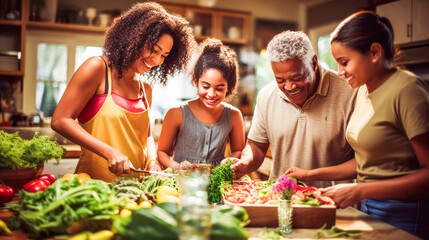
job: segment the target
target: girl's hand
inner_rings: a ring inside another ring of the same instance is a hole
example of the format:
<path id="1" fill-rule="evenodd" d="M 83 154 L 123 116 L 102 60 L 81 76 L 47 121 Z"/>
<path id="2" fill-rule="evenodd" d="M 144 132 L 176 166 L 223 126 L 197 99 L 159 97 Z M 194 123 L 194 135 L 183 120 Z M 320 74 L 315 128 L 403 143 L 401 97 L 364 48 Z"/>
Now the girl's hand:
<path id="1" fill-rule="evenodd" d="M 285 175 L 287 177 L 291 177 L 297 179 L 299 181 L 303 181 L 303 182 L 307 181 L 308 172 L 309 170 L 302 169 L 297 167 L 291 167 L 282 175 Z"/>
<path id="2" fill-rule="evenodd" d="M 189 167 L 190 168 L 195 168 L 196 167 L 195 164 L 193 164 L 185 160 L 186 161 L 184 161 L 180 163 L 180 167 L 185 166 Z"/>
<path id="3" fill-rule="evenodd" d="M 248 163 L 246 161 L 236 158 L 228 157 L 230 158 L 223 159 L 221 162 L 221 164 L 226 164 L 228 161 L 228 159 L 234 162 L 234 164 L 229 167 L 235 172 L 235 179 L 239 179 L 246 174 L 247 174 Z"/>
<path id="4" fill-rule="evenodd" d="M 111 172 L 118 176 L 125 173 L 125 174 L 129 174 L 131 171 L 130 169 L 131 163 L 127 156 L 116 150 L 115 149 L 112 155 L 108 157 L 108 167 Z"/>
<path id="5" fill-rule="evenodd" d="M 322 195 L 330 197 L 335 203 L 339 208 L 345 208 L 349 206 L 352 206 L 361 200 L 359 196 L 360 194 L 357 188 L 358 184 L 356 183 L 353 183 L 349 184 L 340 184 L 330 187 L 318 189 L 321 191 Z"/>
<path id="6" fill-rule="evenodd" d="M 162 171 L 162 170 L 161 166 L 157 163 L 156 162 L 152 162 L 150 165 L 148 170 L 153 171 Z"/>

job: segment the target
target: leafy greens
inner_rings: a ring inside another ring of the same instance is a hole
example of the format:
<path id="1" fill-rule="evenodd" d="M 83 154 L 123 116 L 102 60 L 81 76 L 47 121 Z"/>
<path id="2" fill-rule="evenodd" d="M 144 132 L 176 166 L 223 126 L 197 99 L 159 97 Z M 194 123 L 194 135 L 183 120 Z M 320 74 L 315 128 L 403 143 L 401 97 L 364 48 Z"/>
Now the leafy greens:
<path id="1" fill-rule="evenodd" d="M 34 136 L 31 140 L 25 140 L 20 137 L 17 132 L 12 134 L 9 134 L 3 131 L 0 131 L 0 168 L 5 169 L 30 168 L 36 168 L 49 160 L 54 159 L 58 162 L 65 153 L 66 150 L 55 142 L 50 140 L 49 136 L 41 136 L 36 132 Z"/>

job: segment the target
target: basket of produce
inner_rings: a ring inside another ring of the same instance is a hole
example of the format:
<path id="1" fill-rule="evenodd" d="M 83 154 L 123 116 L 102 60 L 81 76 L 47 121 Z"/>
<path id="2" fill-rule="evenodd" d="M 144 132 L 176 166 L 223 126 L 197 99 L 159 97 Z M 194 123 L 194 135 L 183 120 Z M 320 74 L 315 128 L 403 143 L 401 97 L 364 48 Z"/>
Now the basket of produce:
<path id="1" fill-rule="evenodd" d="M 225 205 L 238 206 L 245 208 L 248 213 L 250 221 L 248 226 L 255 227 L 278 227 L 278 194 L 272 189 L 275 179 L 270 179 L 269 181 L 253 180 L 246 178 L 242 181 L 236 182 L 224 182 L 221 188 L 222 194 L 222 200 Z M 314 187 L 309 187 L 297 186 L 296 193 L 292 196 L 293 210 L 293 228 L 320 228 L 325 224 L 329 227 L 335 225 L 336 207 L 332 199 L 322 196 L 319 190 Z"/>
<path id="2" fill-rule="evenodd" d="M 0 130 L 0 179 L 7 185 L 13 188 L 15 192 L 21 189 L 26 183 L 42 174 L 44 162 L 54 159 L 59 161 L 64 154 L 66 150 L 55 142 L 50 140 L 49 136 L 40 136 L 37 132 L 31 140 L 25 140 L 20 137 L 17 132 L 12 134 L 9 134 Z"/>

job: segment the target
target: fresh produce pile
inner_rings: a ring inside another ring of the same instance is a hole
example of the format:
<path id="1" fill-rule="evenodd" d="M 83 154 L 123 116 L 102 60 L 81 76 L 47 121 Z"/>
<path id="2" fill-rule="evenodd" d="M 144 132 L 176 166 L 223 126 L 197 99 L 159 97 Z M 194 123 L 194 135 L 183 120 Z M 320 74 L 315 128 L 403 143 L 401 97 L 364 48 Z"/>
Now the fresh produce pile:
<path id="1" fill-rule="evenodd" d="M 272 189 L 275 179 L 270 179 L 269 181 L 253 180 L 246 178 L 237 183 L 225 182 L 221 186 L 225 201 L 234 204 L 275 204 L 278 200 L 278 194 Z M 334 201 L 328 197 L 322 196 L 319 190 L 314 187 L 309 187 L 297 186 L 295 194 L 292 195 L 292 204 L 302 204 L 315 206 L 324 205 L 335 205 Z"/>
<path id="2" fill-rule="evenodd" d="M 49 160 L 54 159 L 59 161 L 65 152 L 66 150 L 55 142 L 50 140 L 49 136 L 41 136 L 36 132 L 34 136 L 31 140 L 25 140 L 20 137 L 17 132 L 12 134 L 8 134 L 0 129 L 0 168 L 6 169 L 29 168 L 36 168 Z"/>
<path id="3" fill-rule="evenodd" d="M 26 184 L 25 188 L 17 194 L 22 200 L 7 203 L 6 207 L 17 213 L 9 219 L 9 227 L 13 230 L 20 228 L 25 229 L 30 238 L 42 238 L 60 234 L 71 236 L 70 240 L 103 239 L 179 239 L 179 206 L 181 201 L 176 177 L 160 177 L 156 175 L 149 175 L 142 179 L 126 177 L 119 177 L 111 183 L 92 179 L 85 173 L 78 174 L 67 174 L 59 179 L 49 175 L 44 175 Z M 209 210 L 210 226 L 210 239 L 214 240 L 219 239 L 225 240 L 232 239 L 247 239 L 247 232 L 242 228 L 250 222 L 245 208 L 230 206 L 221 206 Z"/>
<path id="4" fill-rule="evenodd" d="M 12 202 L 9 206 L 12 210 L 18 212 L 9 221 L 9 225 L 12 229 L 25 228 L 28 232 L 29 237 L 36 238 L 44 237 L 54 234 L 65 234 L 73 222 L 87 224 L 89 228 L 94 227 L 92 230 L 98 230 L 97 221 L 102 220 L 111 219 L 112 215 L 119 214 L 119 206 L 126 203 L 125 198 L 120 199 L 116 198 L 115 194 L 111 189 L 108 183 L 98 180 L 88 179 L 85 184 L 80 183 L 77 175 L 71 180 L 58 179 L 50 186 L 43 191 L 32 193 L 24 191 L 19 191 L 18 196 L 22 198 L 20 202 Z"/>
<path id="5" fill-rule="evenodd" d="M 233 163 L 229 158 L 227 164 L 222 164 L 212 169 L 212 173 L 210 177 L 210 182 L 208 188 L 208 192 L 209 202 L 212 203 L 220 203 L 221 201 L 221 185 L 225 182 L 233 183 L 232 182 L 234 175 L 234 171 L 229 167 L 234 164 Z"/>
<path id="6" fill-rule="evenodd" d="M 178 235 L 179 225 L 178 227 L 179 211 L 177 203 L 166 202 L 158 204 L 150 208 L 141 208 L 133 211 L 131 216 L 124 218 L 117 218 L 114 222 L 113 231 L 118 233 L 115 237 L 116 240 L 138 240 L 142 239 L 161 240 L 174 240 L 178 239 Z M 209 210 L 209 215 L 211 224 L 210 229 L 210 240 L 243 240 L 249 237 L 243 228 L 249 222 L 246 210 L 240 207 L 225 206 L 216 207 Z"/>

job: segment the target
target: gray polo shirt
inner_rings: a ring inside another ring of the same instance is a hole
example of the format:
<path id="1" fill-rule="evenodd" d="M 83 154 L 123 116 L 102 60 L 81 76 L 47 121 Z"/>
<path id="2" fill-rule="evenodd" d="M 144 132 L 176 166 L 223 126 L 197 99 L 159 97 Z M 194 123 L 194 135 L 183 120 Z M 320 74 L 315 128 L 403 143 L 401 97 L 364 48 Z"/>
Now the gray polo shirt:
<path id="1" fill-rule="evenodd" d="M 309 98 L 302 107 L 291 103 L 284 93 L 279 89 L 275 81 L 271 82 L 262 89 L 258 96 L 254 114 L 248 138 L 254 141 L 262 143 L 269 143 L 273 159 L 273 166 L 270 174 L 270 178 L 281 176 L 289 167 L 295 166 L 305 169 L 311 169 L 335 165 L 345 162 L 353 157 L 353 151 L 347 142 L 345 136 L 346 127 L 354 107 L 356 92 L 349 86 L 347 82 L 332 71 L 322 68 L 319 63 L 320 75 L 320 81 L 314 95 Z M 308 182 L 307 184 L 316 187 L 331 186 L 331 182 Z"/>

